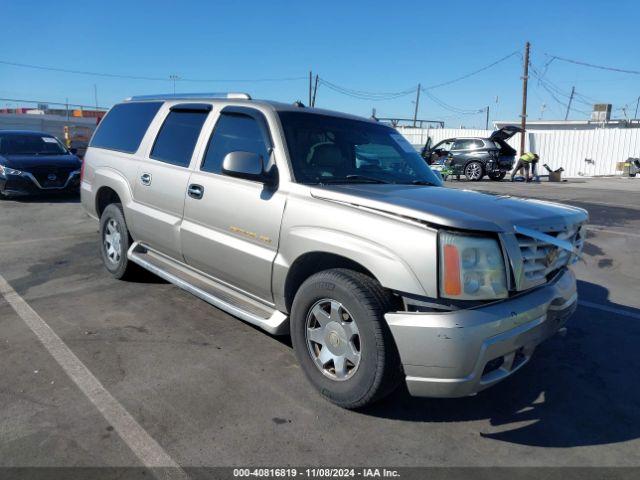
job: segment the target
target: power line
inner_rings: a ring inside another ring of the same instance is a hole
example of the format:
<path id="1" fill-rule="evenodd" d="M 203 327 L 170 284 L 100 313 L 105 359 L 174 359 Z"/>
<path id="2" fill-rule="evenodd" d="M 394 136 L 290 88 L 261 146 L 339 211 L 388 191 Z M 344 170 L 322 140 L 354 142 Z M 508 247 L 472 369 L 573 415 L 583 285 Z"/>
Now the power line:
<path id="1" fill-rule="evenodd" d="M 484 71 L 494 66 L 499 64 L 504 61 L 512 57 L 520 54 L 519 49 L 483 67 L 461 76 L 448 81 L 443 82 L 422 88 L 425 90 L 438 88 L 449 85 L 468 78 Z"/>
<path id="2" fill-rule="evenodd" d="M 565 62 L 583 66 L 598 69 L 630 74 L 640 75 L 640 71 L 624 69 L 613 67 L 598 65 L 585 62 L 552 55 L 544 54 L 550 56 L 552 60 L 556 59 Z"/>
<path id="3" fill-rule="evenodd" d="M 334 91 L 353 98 L 372 101 L 379 101 L 396 99 L 404 96 L 411 95 L 416 92 L 417 87 L 413 87 L 402 91 L 394 92 L 376 92 L 357 90 L 341 86 L 331 82 L 321 77 L 319 79 L 320 84 L 325 86 Z"/>
<path id="4" fill-rule="evenodd" d="M 143 76 L 124 74 L 119 74 L 78 70 L 55 67 L 29 64 L 0 60 L 0 64 L 17 67 L 74 74 L 112 78 L 152 81 L 161 81 L 165 82 L 174 81 L 184 82 L 205 83 L 225 82 L 246 83 L 276 82 L 285 81 L 293 81 L 307 78 L 303 76 L 297 77 L 268 78 L 248 79 L 205 79 L 187 78 L 179 77 L 174 80 L 171 75 L 164 77 Z"/>
<path id="5" fill-rule="evenodd" d="M 453 106 L 448 104 L 434 95 L 434 94 L 428 91 L 423 92 L 433 101 L 444 109 L 457 114 L 462 115 L 473 115 L 485 112 L 486 107 L 478 108 L 462 108 Z"/>
<path id="6" fill-rule="evenodd" d="M 363 100 L 376 101 L 391 100 L 416 93 L 416 87 L 396 92 L 377 92 L 358 90 L 341 86 L 331 82 L 323 78 L 320 78 L 320 83 L 337 92 L 351 97 Z M 455 83 L 473 76 L 499 64 L 514 56 L 520 55 L 519 49 L 493 62 L 478 69 L 456 78 L 444 82 L 421 88 L 422 92 Z M 451 108 L 455 109 L 457 108 L 449 106 Z M 467 110 L 465 109 L 456 109 L 458 110 Z M 471 113 L 477 113 L 475 110 Z"/>
<path id="7" fill-rule="evenodd" d="M 538 85 L 544 89 L 549 94 L 553 100 L 564 108 L 568 107 L 569 103 L 559 99 L 558 96 L 561 96 L 571 100 L 572 95 L 563 91 L 562 89 L 549 80 L 544 77 L 545 73 L 540 73 L 533 63 L 530 63 L 531 72 L 538 81 Z M 573 96 L 573 101 L 580 103 L 587 106 L 591 106 L 593 104 L 576 97 L 580 97 L 589 98 L 574 91 Z M 590 113 L 573 107 L 572 106 L 571 110 L 587 115 Z"/>

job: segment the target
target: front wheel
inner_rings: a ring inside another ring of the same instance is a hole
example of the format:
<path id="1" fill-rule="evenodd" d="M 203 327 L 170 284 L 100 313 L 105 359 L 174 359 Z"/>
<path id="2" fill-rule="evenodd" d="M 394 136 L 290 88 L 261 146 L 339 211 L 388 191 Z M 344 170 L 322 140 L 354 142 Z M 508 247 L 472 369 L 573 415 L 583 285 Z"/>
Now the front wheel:
<path id="1" fill-rule="evenodd" d="M 332 269 L 315 274 L 305 281 L 296 293 L 291 312 L 291 333 L 293 346 L 298 360 L 307 378 L 325 398 L 344 408 L 359 408 L 381 399 L 395 388 L 402 377 L 399 356 L 384 316 L 391 307 L 390 296 L 374 279 L 361 273 L 345 269 Z"/>
<path id="2" fill-rule="evenodd" d="M 476 161 L 472 161 L 467 164 L 464 171 L 466 178 L 471 181 L 479 181 L 483 178 L 484 174 L 484 170 L 482 164 Z"/>
<path id="3" fill-rule="evenodd" d="M 495 172 L 487 174 L 492 181 L 500 181 L 504 179 L 506 175 L 506 172 L 502 172 L 498 171 L 500 172 Z"/>

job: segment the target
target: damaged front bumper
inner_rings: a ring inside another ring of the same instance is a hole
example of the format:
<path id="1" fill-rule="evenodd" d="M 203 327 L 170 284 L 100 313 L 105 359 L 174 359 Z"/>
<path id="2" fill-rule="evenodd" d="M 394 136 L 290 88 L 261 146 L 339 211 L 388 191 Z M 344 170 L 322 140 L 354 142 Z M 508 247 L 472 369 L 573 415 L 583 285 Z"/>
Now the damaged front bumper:
<path id="1" fill-rule="evenodd" d="M 503 301 L 476 308 L 446 312 L 394 312 L 385 315 L 400 355 L 406 377 L 407 388 L 413 396 L 434 397 L 460 397 L 474 394 L 508 377 L 527 363 L 537 346 L 560 329 L 574 312 L 577 306 L 576 277 L 570 269 L 564 269 L 550 282 L 534 290 Z"/>

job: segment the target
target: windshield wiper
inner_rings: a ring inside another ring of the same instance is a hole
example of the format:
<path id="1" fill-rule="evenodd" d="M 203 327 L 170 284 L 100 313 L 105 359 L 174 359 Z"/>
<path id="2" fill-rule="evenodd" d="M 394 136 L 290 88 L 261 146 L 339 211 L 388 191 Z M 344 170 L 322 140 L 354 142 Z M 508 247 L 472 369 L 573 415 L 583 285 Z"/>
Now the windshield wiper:
<path id="1" fill-rule="evenodd" d="M 393 183 L 382 179 L 366 176 L 355 174 L 351 174 L 344 177 L 348 180 L 359 180 L 374 183 L 386 184 Z"/>
<path id="2" fill-rule="evenodd" d="M 387 181 L 375 178 L 367 177 L 363 177 L 356 175 L 350 175 L 344 178 L 328 179 L 319 180 L 318 184 L 322 185 L 339 184 L 351 184 L 368 183 L 383 184 L 387 184 L 392 183 Z"/>

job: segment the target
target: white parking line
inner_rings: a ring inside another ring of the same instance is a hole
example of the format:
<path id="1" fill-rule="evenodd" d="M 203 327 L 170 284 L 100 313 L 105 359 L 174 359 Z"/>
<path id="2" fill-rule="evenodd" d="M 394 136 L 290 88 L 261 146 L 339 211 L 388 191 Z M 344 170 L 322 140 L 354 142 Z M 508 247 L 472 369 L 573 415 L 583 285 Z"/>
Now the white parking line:
<path id="1" fill-rule="evenodd" d="M 145 467 L 152 469 L 157 468 L 162 470 L 150 471 L 158 478 L 169 478 L 184 479 L 188 478 L 187 474 L 136 421 L 126 410 L 105 388 L 101 383 L 39 315 L 31 307 L 9 284 L 0 274 L 0 293 L 38 338 L 43 345 L 71 379 L 97 408 L 106 420 L 115 430 Z"/>
<path id="2" fill-rule="evenodd" d="M 578 304 L 582 306 L 612 313 L 619 315 L 628 317 L 636 319 L 640 319 L 640 314 L 617 308 L 582 300 L 579 300 Z"/>

